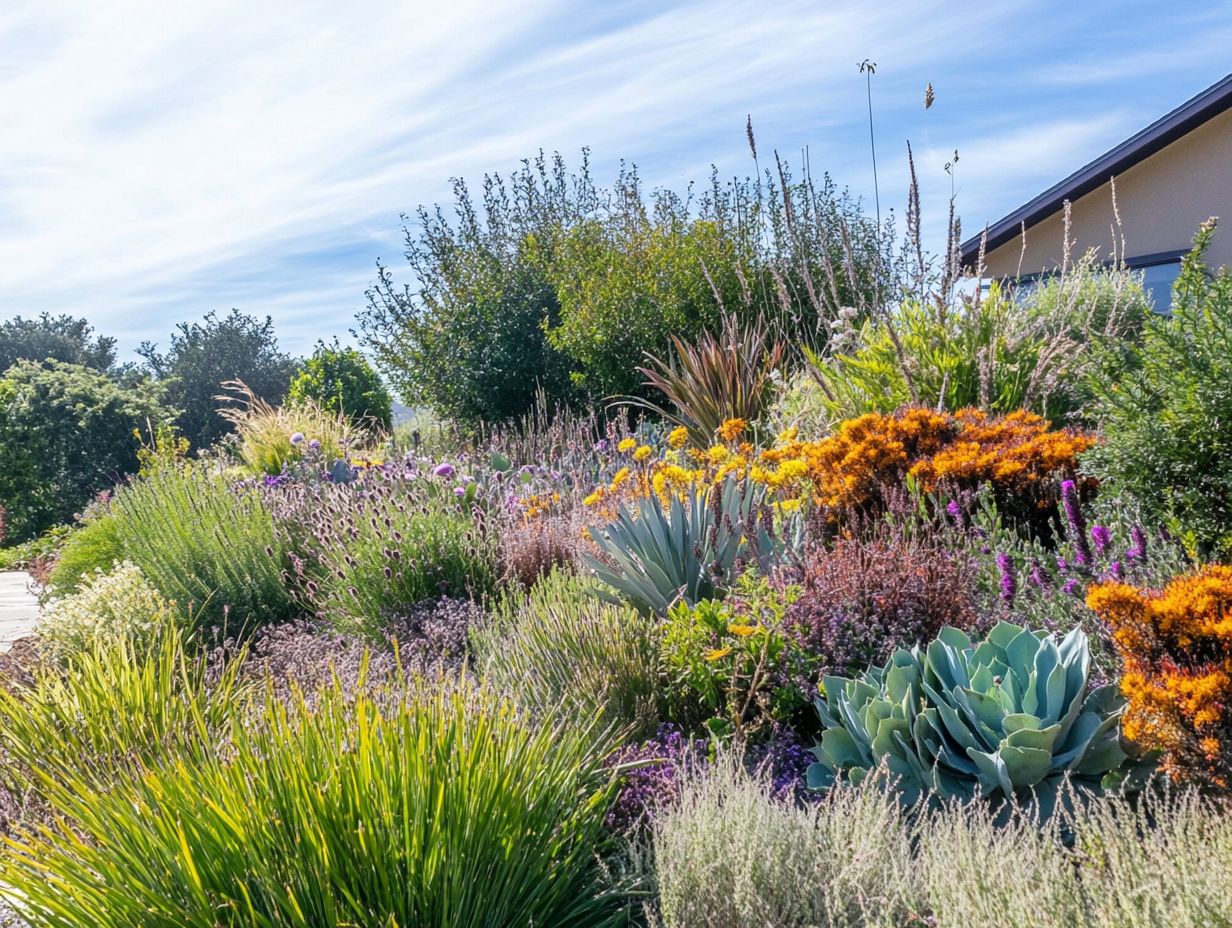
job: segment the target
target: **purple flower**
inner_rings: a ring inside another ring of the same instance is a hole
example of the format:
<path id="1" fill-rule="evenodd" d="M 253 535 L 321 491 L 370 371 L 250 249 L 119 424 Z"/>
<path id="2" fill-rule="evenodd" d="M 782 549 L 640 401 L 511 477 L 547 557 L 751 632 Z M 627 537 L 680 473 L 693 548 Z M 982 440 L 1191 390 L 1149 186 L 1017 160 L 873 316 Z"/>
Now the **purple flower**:
<path id="1" fill-rule="evenodd" d="M 1092 526 L 1090 530 L 1091 538 L 1095 545 L 1096 552 L 1102 555 L 1107 549 L 1111 542 L 1111 531 L 1105 526 L 1096 524 Z"/>
<path id="2" fill-rule="evenodd" d="M 1123 569 L 1121 561 L 1115 560 L 1111 562 L 1109 569 L 1109 576 L 1114 580 L 1119 581 L 1123 580 Z"/>
<path id="3" fill-rule="evenodd" d="M 594 446 L 594 450 L 599 453 L 606 453 L 609 449 L 610 445 L 607 439 L 602 439 Z"/>
<path id="4" fill-rule="evenodd" d="M 455 468 L 450 464 L 446 462 L 437 465 L 433 470 L 433 474 L 438 477 L 445 478 L 449 478 L 453 476 L 455 472 Z"/>
<path id="5" fill-rule="evenodd" d="M 955 521 L 960 522 L 962 521 L 962 510 L 957 501 L 952 499 L 947 503 L 946 510 L 947 512 Z"/>
<path id="6" fill-rule="evenodd" d="M 290 441 L 293 446 L 297 446 L 305 440 L 305 436 L 300 432 L 295 432 L 290 437 Z"/>
<path id="7" fill-rule="evenodd" d="M 611 766 L 630 765 L 634 768 L 621 776 L 621 784 L 615 800 L 607 813 L 606 824 L 613 832 L 627 834 L 652 820 L 656 812 L 677 798 L 683 774 L 691 768 L 703 766 L 707 763 L 707 742 L 703 739 L 687 739 L 679 729 L 671 725 L 662 725 L 655 739 L 640 745 L 629 745 L 614 754 L 608 762 Z"/>
<path id="8" fill-rule="evenodd" d="M 1063 592 L 1069 595 L 1075 596 L 1080 595 L 1080 582 L 1075 578 L 1071 578 L 1067 580 L 1063 586 Z"/>
<path id="9" fill-rule="evenodd" d="M 1063 556 L 1058 556 L 1056 559 L 1057 567 L 1060 572 L 1065 572 L 1068 570 L 1069 566 L 1067 559 Z"/>
<path id="10" fill-rule="evenodd" d="M 1029 577 L 1030 582 L 1035 586 L 1041 589 L 1048 589 L 1051 585 L 1051 579 L 1038 561 L 1032 561 Z"/>
<path id="11" fill-rule="evenodd" d="M 462 486 L 458 486 L 454 488 L 454 495 L 460 498 L 466 495 L 466 488 Z"/>
<path id="12" fill-rule="evenodd" d="M 1132 560 L 1145 560 L 1147 543 L 1146 534 L 1140 525 L 1134 525 L 1130 532 L 1132 545 L 1126 552 L 1126 557 Z"/>
<path id="13" fill-rule="evenodd" d="M 319 451 L 321 447 L 321 443 L 319 439 L 313 438 L 309 443 L 309 449 L 313 451 Z"/>
<path id="14" fill-rule="evenodd" d="M 1076 564 L 1081 567 L 1087 567 L 1091 564 L 1092 556 L 1087 538 L 1085 519 L 1080 506 L 1075 481 L 1067 479 L 1061 483 L 1061 501 L 1068 525 L 1068 533 L 1073 544 Z"/>
<path id="15" fill-rule="evenodd" d="M 1017 591 L 1016 577 L 1012 557 L 1006 553 L 998 553 L 996 557 L 997 566 L 1000 573 L 1000 598 L 1008 605 L 1012 605 Z"/>

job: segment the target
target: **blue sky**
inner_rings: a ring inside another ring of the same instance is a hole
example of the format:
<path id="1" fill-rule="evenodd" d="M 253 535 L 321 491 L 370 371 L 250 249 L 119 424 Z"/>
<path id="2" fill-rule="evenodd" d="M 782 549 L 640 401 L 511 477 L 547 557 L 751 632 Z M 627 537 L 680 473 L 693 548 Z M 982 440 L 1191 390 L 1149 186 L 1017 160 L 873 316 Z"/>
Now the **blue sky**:
<path id="1" fill-rule="evenodd" d="M 448 198 L 448 178 L 509 170 L 541 148 L 575 158 L 589 145 L 596 177 L 609 180 L 621 158 L 637 163 L 647 183 L 678 188 L 707 176 L 711 162 L 727 174 L 751 170 L 743 124 L 752 113 L 761 154 L 772 148 L 795 160 L 806 146 L 815 173 L 823 169 L 873 204 L 862 58 L 878 63 L 873 88 L 882 206 L 901 208 L 907 181 L 905 144 L 914 145 L 931 229 L 944 214 L 950 183 L 942 168 L 957 148 L 958 209 L 969 232 L 997 218 L 1232 70 L 1232 4 L 1202 2 L 793 2 L 416 2 L 215 0 L 105 3 L 8 0 L 0 7 L 0 318 L 50 311 L 84 315 L 128 350 L 144 339 L 164 342 L 174 323 L 232 307 L 273 318 L 285 348 L 306 352 L 317 338 L 347 335 L 379 257 L 398 266 L 402 249 L 401 213 Z M 931 81 L 937 102 L 925 113 L 921 97 Z"/>

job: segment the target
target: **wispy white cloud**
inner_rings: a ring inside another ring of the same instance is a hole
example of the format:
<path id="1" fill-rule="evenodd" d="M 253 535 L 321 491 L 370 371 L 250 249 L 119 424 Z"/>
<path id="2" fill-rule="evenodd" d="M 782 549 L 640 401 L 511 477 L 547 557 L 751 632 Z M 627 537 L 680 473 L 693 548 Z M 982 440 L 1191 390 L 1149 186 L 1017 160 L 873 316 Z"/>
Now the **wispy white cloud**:
<path id="1" fill-rule="evenodd" d="M 711 160 L 725 171 L 749 170 L 742 132 L 745 114 L 753 112 L 761 143 L 793 156 L 808 144 L 813 161 L 862 192 L 871 193 L 863 90 L 854 63 L 869 56 L 881 63 L 875 85 L 884 202 L 894 202 L 905 185 L 902 140 L 918 140 L 929 186 L 948 185 L 938 166 L 948 147 L 961 147 L 964 196 L 976 194 L 1001 208 L 1045 174 L 1072 171 L 1078 153 L 1130 124 L 1135 113 L 1123 105 L 1097 118 L 1046 112 L 1046 102 L 1013 92 L 1016 70 L 981 37 L 1003 35 L 1038 3 L 989 4 L 963 10 L 938 2 L 735 2 L 595 4 L 565 0 L 523 0 L 515 5 L 456 0 L 447 4 L 213 1 L 206 4 L 11 2 L 0 11 L 0 317 L 50 310 L 81 313 L 131 346 L 143 338 L 162 339 L 176 322 L 230 306 L 273 315 L 284 340 L 297 350 L 350 327 L 377 257 L 396 261 L 402 249 L 399 213 L 447 197 L 449 177 L 511 167 L 541 148 L 572 153 L 591 145 L 602 177 L 620 156 L 639 162 L 651 184 L 702 179 Z M 930 79 L 939 87 L 937 109 L 924 115 L 918 99 Z M 968 103 L 1001 94 L 991 120 Z"/>

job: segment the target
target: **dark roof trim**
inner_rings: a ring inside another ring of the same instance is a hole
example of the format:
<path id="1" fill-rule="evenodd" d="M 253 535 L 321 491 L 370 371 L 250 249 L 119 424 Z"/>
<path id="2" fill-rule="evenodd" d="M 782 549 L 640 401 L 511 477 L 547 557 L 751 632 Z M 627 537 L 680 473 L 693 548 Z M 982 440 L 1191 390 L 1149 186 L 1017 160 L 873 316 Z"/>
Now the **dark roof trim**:
<path id="1" fill-rule="evenodd" d="M 1232 107 L 1232 73 L 1223 79 L 997 222 L 988 227 L 986 250 L 991 251 L 1019 235 L 1023 225 L 1030 227 L 1062 208 L 1064 201 L 1074 201 L 1104 184 L 1226 110 Z M 983 233 L 965 241 L 961 247 L 961 258 L 964 266 L 972 264 L 977 259 Z"/>

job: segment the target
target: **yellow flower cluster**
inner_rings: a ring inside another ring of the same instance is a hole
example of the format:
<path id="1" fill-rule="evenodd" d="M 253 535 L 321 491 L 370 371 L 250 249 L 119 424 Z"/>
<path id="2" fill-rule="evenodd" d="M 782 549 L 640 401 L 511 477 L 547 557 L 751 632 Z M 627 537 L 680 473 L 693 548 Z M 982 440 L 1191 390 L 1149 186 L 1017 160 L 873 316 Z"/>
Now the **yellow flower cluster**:
<path id="1" fill-rule="evenodd" d="M 1145 591 L 1116 581 L 1097 585 L 1089 590 L 1086 603 L 1107 625 L 1126 668 L 1121 685 L 1128 704 L 1122 727 L 1127 737 L 1148 747 L 1164 749 L 1163 767 L 1173 778 L 1226 786 L 1232 766 L 1232 565 L 1209 565 L 1198 572 L 1174 578 L 1162 591 Z"/>

